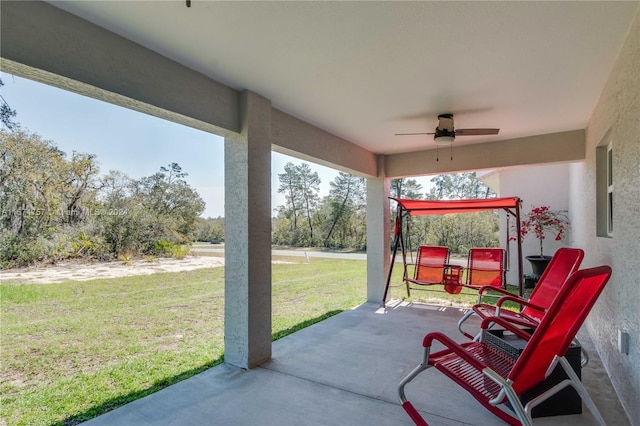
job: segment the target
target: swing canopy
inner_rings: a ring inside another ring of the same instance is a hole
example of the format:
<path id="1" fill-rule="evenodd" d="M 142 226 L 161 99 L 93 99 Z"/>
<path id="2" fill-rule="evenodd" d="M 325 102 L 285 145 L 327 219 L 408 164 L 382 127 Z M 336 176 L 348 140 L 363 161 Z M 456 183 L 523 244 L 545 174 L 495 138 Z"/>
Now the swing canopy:
<path id="1" fill-rule="evenodd" d="M 457 200 L 420 200 L 396 198 L 390 198 L 397 202 L 399 206 L 411 216 L 438 214 L 459 213 L 501 209 L 509 210 L 514 209 L 520 205 L 520 197 L 505 197 L 503 198 L 475 199 Z"/>

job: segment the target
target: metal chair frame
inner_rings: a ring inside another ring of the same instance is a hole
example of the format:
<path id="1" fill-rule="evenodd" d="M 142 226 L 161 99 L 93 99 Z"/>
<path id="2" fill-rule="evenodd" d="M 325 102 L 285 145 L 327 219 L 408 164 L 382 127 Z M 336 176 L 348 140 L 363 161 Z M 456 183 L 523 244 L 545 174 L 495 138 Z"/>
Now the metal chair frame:
<path id="1" fill-rule="evenodd" d="M 428 333 L 423 340 L 423 354 L 421 362 L 399 383 L 398 392 L 403 408 L 417 425 L 428 425 L 406 396 L 404 388 L 422 372 L 433 366 L 466 390 L 479 402 L 494 414 L 511 425 L 532 425 L 531 410 L 565 387 L 572 385 L 600 425 L 606 425 L 595 404 L 564 356 L 577 332 L 605 286 L 611 274 L 611 269 L 608 265 L 579 271 L 573 274 L 561 289 L 533 334 L 529 334 L 503 318 L 495 316 L 484 319 L 481 325 L 482 333 L 480 339 L 459 344 L 440 332 Z M 487 343 L 484 339 L 493 323 L 503 327 L 527 342 L 521 354 L 516 358 Z M 545 379 L 559 363 L 568 378 L 532 399 L 524 407 L 518 396 L 531 389 Z M 445 349 L 432 354 L 431 347 L 434 340 L 444 345 Z M 510 402 L 510 408 L 505 404 Z"/>
<path id="2" fill-rule="evenodd" d="M 562 286 L 570 275 L 578 269 L 584 257 L 584 251 L 576 248 L 561 248 L 557 250 L 531 294 L 529 299 L 521 298 L 504 290 L 488 286 L 482 287 L 478 293 L 478 302 L 462 316 L 458 323 L 458 329 L 465 337 L 478 340 L 479 334 L 473 335 L 463 330 L 463 325 L 474 313 L 482 319 L 492 316 L 500 316 L 516 325 L 527 328 L 533 328 L 537 327 Z M 504 294 L 497 302 L 495 306 L 481 302 L 487 290 L 491 290 Z M 507 301 L 511 301 L 521 306 L 522 310 L 518 312 L 502 309 L 503 304 Z M 581 363 L 583 367 L 588 363 L 588 354 L 583 349 Z M 576 338 L 576 343 L 579 344 Z"/>

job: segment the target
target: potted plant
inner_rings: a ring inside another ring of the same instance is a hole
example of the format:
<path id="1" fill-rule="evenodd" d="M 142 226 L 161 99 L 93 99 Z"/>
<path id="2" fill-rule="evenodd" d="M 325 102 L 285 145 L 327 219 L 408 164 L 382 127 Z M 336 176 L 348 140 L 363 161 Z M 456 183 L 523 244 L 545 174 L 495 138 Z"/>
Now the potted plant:
<path id="1" fill-rule="evenodd" d="M 533 275 L 539 278 L 551 259 L 551 256 L 545 256 L 543 250 L 543 243 L 547 236 L 551 236 L 557 241 L 561 240 L 564 236 L 569 226 L 569 220 L 565 210 L 551 210 L 549 206 L 534 207 L 521 221 L 521 237 L 523 238 L 529 235 L 534 235 L 539 241 L 540 255 L 530 256 L 525 256 L 532 266 Z"/>

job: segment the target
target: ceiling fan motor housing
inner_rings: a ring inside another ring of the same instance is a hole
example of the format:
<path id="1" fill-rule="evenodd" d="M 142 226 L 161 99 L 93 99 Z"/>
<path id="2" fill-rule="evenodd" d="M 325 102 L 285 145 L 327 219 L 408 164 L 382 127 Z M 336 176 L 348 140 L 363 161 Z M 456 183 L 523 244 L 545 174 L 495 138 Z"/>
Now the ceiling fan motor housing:
<path id="1" fill-rule="evenodd" d="M 451 132 L 454 132 L 454 125 L 453 114 L 440 114 L 438 117 L 439 123 L 437 129 L 444 130 Z"/>

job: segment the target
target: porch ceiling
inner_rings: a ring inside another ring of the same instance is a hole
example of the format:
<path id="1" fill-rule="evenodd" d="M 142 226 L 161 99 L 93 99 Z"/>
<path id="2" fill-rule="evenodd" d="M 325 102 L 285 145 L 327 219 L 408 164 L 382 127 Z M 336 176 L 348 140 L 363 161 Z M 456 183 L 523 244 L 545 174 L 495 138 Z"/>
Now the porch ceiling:
<path id="1" fill-rule="evenodd" d="M 457 138 L 456 145 L 491 142 L 585 128 L 639 3 L 635 2 L 231 2 L 209 2 L 193 0 L 191 8 L 177 1 L 138 1 L 50 2 L 56 6 L 93 22 L 236 89 L 249 89 L 271 99 L 273 106 L 376 153 L 389 154 L 436 148 L 429 136 L 394 137 L 394 133 L 434 131 L 439 113 L 454 112 L 458 128 L 495 127 L 502 129 L 497 136 Z"/>

